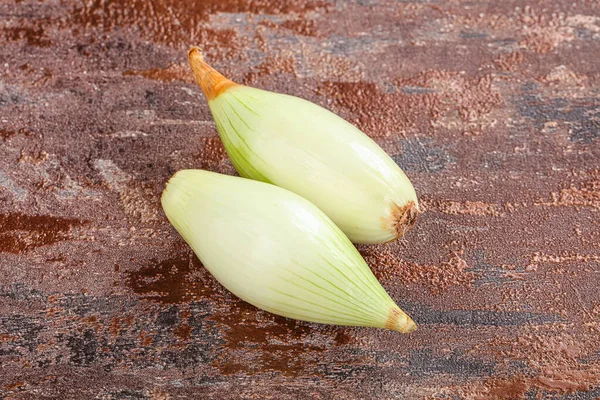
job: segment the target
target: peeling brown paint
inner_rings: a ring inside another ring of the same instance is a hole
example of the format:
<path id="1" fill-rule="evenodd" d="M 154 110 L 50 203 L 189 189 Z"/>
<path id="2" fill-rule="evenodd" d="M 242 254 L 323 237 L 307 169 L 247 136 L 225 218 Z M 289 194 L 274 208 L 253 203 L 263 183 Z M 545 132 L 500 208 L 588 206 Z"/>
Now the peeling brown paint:
<path id="1" fill-rule="evenodd" d="M 61 241 L 69 239 L 69 233 L 72 228 L 82 227 L 87 221 L 71 218 L 56 217 L 47 215 L 28 215 L 17 213 L 10 214 L 0 214 L 0 253 L 13 253 L 17 254 L 31 250 L 38 247 L 51 245 Z"/>
<path id="2" fill-rule="evenodd" d="M 23 399 L 35 397 L 116 398 L 391 398 L 594 398 L 600 395 L 598 350 L 600 333 L 598 203 L 598 62 L 598 5 L 588 1 L 467 2 L 371 1 L 332 2 L 158 1 L 25 2 L 8 0 L 0 5 L 3 24 L 0 46 L 0 385 L 0 397 Z M 366 131 L 394 158 L 414 183 L 424 213 L 402 240 L 379 246 L 359 246 L 362 254 L 393 299 L 413 315 L 420 329 L 407 336 L 383 330 L 326 326 L 288 320 L 262 312 L 234 297 L 212 278 L 165 219 L 158 199 L 166 181 L 179 168 L 203 168 L 234 174 L 207 107 L 185 61 L 185 50 L 199 44 L 214 67 L 237 82 L 305 98 L 336 112 Z"/>
<path id="3" fill-rule="evenodd" d="M 187 65 L 171 64 L 165 68 L 155 68 L 147 70 L 128 70 L 123 73 L 124 76 L 140 76 L 148 79 L 166 82 L 178 81 L 193 82 L 193 78 L 188 66 Z"/>
<path id="4" fill-rule="evenodd" d="M 206 285 L 201 281 L 195 279 L 192 276 L 193 269 L 200 267 L 191 265 L 191 260 L 183 259 L 170 259 L 162 261 L 151 260 L 149 264 L 135 271 L 126 272 L 127 277 L 126 280 L 127 284 L 132 290 L 143 298 L 166 304 L 171 304 L 182 303 L 200 299 L 207 297 L 214 291 L 212 285 Z"/>

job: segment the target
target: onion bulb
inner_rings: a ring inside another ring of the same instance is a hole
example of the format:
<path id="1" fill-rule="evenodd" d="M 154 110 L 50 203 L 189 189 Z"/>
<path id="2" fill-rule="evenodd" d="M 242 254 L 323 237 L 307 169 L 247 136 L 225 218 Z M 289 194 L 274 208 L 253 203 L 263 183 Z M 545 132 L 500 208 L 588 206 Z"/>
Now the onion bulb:
<path id="1" fill-rule="evenodd" d="M 232 293 L 257 307 L 275 314 L 295 319 L 327 324 L 378 327 L 405 332 L 413 331 L 417 326 L 394 302 L 379 283 L 362 257 L 347 237 L 325 214 L 309 201 L 285 189 L 267 183 L 200 170 L 181 170 L 170 179 L 162 196 L 162 206 L 169 220 L 190 246 L 211 274 Z"/>
<path id="2" fill-rule="evenodd" d="M 402 170 L 372 139 L 348 122 L 329 111 L 303 99 L 240 85 L 226 78 L 206 63 L 197 47 L 192 47 L 188 53 L 189 61 L 197 82 L 203 90 L 225 148 L 239 174 L 244 177 L 269 183 L 285 188 L 311 201 L 333 220 L 354 243 L 382 243 L 402 237 L 415 223 L 419 211 L 417 198 L 414 188 Z"/>

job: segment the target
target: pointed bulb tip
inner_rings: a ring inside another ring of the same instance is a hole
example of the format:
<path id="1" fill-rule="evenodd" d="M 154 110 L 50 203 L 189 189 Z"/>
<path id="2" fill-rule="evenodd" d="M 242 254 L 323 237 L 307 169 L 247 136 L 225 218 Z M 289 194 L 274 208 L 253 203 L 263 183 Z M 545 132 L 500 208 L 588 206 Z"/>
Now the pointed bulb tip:
<path id="1" fill-rule="evenodd" d="M 197 46 L 192 46 L 188 51 L 188 60 L 196 81 L 203 91 L 206 97 L 209 101 L 214 99 L 230 88 L 238 85 L 221 74 L 208 64 L 206 63 L 202 54 L 202 50 Z"/>
<path id="2" fill-rule="evenodd" d="M 204 61 L 202 53 L 202 49 L 198 46 L 191 46 L 188 51 L 188 58 L 191 63 L 192 59 L 197 59 L 200 61 Z"/>
<path id="3" fill-rule="evenodd" d="M 388 317 L 385 326 L 388 329 L 396 331 L 403 333 L 409 333 L 415 331 L 417 328 L 417 326 L 410 316 L 409 316 L 397 306 L 395 306 L 390 309 Z"/>

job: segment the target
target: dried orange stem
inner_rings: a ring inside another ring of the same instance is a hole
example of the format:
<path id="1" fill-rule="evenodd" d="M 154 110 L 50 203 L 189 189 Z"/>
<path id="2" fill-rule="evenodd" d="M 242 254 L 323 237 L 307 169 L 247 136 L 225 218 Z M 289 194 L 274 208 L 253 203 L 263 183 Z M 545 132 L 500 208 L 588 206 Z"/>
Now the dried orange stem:
<path id="1" fill-rule="evenodd" d="M 205 62 L 199 47 L 191 47 L 188 51 L 188 59 L 196 81 L 203 91 L 209 101 L 214 99 L 229 88 L 239 85 L 225 77 Z"/>

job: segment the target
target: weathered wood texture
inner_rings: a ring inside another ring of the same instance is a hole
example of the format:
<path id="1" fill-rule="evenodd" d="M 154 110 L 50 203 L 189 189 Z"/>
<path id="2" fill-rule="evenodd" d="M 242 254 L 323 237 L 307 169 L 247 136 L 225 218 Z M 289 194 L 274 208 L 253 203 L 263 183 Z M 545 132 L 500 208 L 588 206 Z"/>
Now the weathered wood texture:
<path id="1" fill-rule="evenodd" d="M 88 0 L 0 0 L 0 399 L 125 399 L 212 398 L 427 399 L 591 399 L 600 397 L 600 7 L 598 1 L 542 0 L 521 1 L 249 0 Z M 193 82 L 184 56 L 189 45 L 201 44 L 208 60 L 232 79 L 261 88 L 298 95 L 328 108 L 357 124 L 395 158 L 412 179 L 426 211 L 404 241 L 385 245 L 359 247 L 380 281 L 421 326 L 410 336 L 374 329 L 333 327 L 292 321 L 262 312 L 233 297 L 213 280 L 167 222 L 159 206 L 159 195 L 170 174 L 182 168 L 203 168 L 233 174 L 200 89 Z"/>

